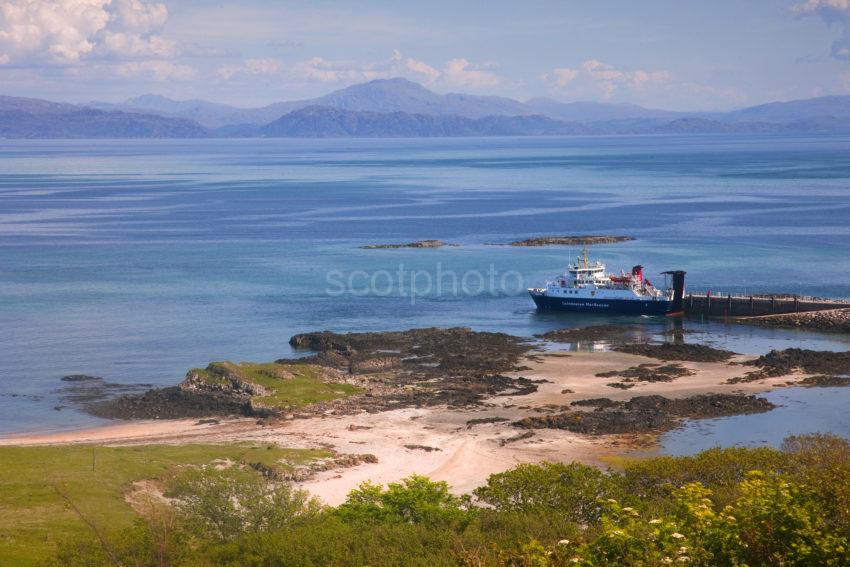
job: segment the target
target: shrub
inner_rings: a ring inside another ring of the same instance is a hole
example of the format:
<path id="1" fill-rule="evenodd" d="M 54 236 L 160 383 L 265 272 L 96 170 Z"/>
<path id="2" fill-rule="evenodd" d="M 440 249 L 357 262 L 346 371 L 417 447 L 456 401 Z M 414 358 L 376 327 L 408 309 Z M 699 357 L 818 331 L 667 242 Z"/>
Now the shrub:
<path id="1" fill-rule="evenodd" d="M 482 502 L 502 512 L 534 513 L 549 510 L 564 514 L 571 521 L 586 523 L 597 521 L 601 514 L 600 500 L 621 496 L 619 476 L 607 474 L 594 467 L 581 464 L 544 463 L 540 464 L 522 464 L 508 471 L 490 476 L 486 485 L 475 490 L 474 495 Z"/>
<path id="2" fill-rule="evenodd" d="M 315 516 L 321 508 L 319 502 L 302 489 L 296 489 L 285 483 L 272 483 L 254 471 L 232 467 L 222 470 L 209 468 L 191 469 L 171 480 L 168 495 L 176 499 L 175 505 L 185 524 L 201 537 L 219 540 L 232 539 L 245 532 L 268 531 L 283 528 L 296 520 Z"/>
<path id="3" fill-rule="evenodd" d="M 467 525 L 470 519 L 470 513 L 465 499 L 454 496 L 449 492 L 447 483 L 432 481 L 423 476 L 413 475 L 397 483 L 390 483 L 386 488 L 367 482 L 349 493 L 346 502 L 337 508 L 337 514 L 348 522 L 398 522 L 436 526 L 453 526 L 461 529 Z"/>

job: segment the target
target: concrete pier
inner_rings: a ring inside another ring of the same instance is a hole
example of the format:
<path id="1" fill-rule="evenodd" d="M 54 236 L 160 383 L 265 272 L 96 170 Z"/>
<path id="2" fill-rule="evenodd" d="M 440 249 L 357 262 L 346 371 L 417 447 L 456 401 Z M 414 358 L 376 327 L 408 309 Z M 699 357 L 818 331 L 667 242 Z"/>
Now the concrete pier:
<path id="1" fill-rule="evenodd" d="M 807 312 L 846 308 L 850 308 L 850 301 L 792 295 L 774 294 L 754 294 L 750 295 L 736 294 L 720 294 L 704 292 L 687 292 L 684 299 L 684 308 L 687 315 L 692 316 L 721 317 L 742 317 Z"/>

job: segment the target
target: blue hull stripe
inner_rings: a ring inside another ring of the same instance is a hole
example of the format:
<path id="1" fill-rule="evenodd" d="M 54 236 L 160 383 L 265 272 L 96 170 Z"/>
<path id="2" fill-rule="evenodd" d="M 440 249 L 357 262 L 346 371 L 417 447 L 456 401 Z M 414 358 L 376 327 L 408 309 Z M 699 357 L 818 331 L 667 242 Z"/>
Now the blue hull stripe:
<path id="1" fill-rule="evenodd" d="M 646 300 L 624 300 L 572 298 L 559 298 L 530 294 L 538 309 L 543 310 L 565 311 L 570 312 L 593 312 L 611 314 L 640 315 L 664 315 L 670 311 L 672 302 L 665 300 L 656 301 Z"/>

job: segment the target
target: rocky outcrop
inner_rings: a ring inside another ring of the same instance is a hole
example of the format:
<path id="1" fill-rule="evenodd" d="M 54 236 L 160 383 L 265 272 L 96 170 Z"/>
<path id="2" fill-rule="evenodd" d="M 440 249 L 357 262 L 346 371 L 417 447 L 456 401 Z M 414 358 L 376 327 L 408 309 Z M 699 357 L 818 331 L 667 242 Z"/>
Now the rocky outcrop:
<path id="1" fill-rule="evenodd" d="M 651 344 L 632 344 L 615 347 L 616 351 L 668 361 L 721 362 L 729 360 L 736 353 L 699 344 L 681 344 L 673 343 Z"/>
<path id="2" fill-rule="evenodd" d="M 846 333 L 850 333 L 850 308 L 843 308 L 818 311 L 741 318 L 740 321 L 750 324 L 766 327 L 795 328 L 810 330 Z"/>
<path id="3" fill-rule="evenodd" d="M 559 245 L 562 246 L 575 246 L 594 245 L 618 243 L 628 241 L 635 240 L 635 238 L 630 236 L 606 235 L 587 235 L 577 236 L 551 236 L 535 237 L 511 242 L 507 245 L 518 247 L 533 247 Z"/>
<path id="4" fill-rule="evenodd" d="M 683 418 L 710 418 L 770 411 L 776 406 L 765 399 L 747 395 L 721 394 L 705 394 L 682 399 L 670 399 L 660 396 L 639 396 L 625 402 L 615 402 L 606 398 L 588 400 L 573 405 L 596 406 L 596 411 L 572 411 L 552 415 L 527 417 L 513 424 L 518 427 L 529 429 L 562 429 L 581 434 L 612 434 L 657 432 L 673 428 Z"/>
<path id="5" fill-rule="evenodd" d="M 445 246 L 458 246 L 455 244 L 448 244 L 440 240 L 432 239 L 422 240 L 405 243 L 373 244 L 361 246 L 364 249 L 387 249 L 410 248 L 439 248 Z"/>
<path id="6" fill-rule="evenodd" d="M 268 415 L 270 411 L 253 408 L 248 398 L 232 396 L 222 392 L 217 394 L 186 390 L 176 387 L 151 389 L 140 395 L 123 395 L 113 399 L 90 404 L 86 408 L 89 413 L 99 417 L 115 419 L 166 419 L 197 418 L 211 416 L 227 416 L 231 415 L 254 416 Z"/>
<path id="7" fill-rule="evenodd" d="M 502 374 L 517 370 L 520 357 L 532 349 L 532 344 L 524 339 L 502 333 L 475 332 L 467 328 L 429 328 L 404 331 L 338 334 L 328 331 L 300 334 L 292 337 L 289 342 L 294 348 L 312 350 L 317 354 L 296 360 L 329 367 L 357 376 L 368 377 L 373 388 L 381 382 L 384 386 L 370 395 L 346 401 L 360 409 L 371 411 L 414 406 L 446 405 L 460 407 L 479 404 L 484 397 L 495 395 L 522 395 L 536 391 L 537 385 L 530 380 L 506 376 Z M 296 359 L 281 359 L 282 364 Z"/>
<path id="8" fill-rule="evenodd" d="M 239 398 L 249 399 L 253 396 L 266 395 L 268 390 L 257 384 L 248 381 L 234 369 L 230 363 L 211 363 L 204 369 L 192 369 L 188 372 L 184 381 L 179 384 L 180 389 L 190 392 L 215 394 L 219 393 Z"/>
<path id="9" fill-rule="evenodd" d="M 850 352 L 818 351 L 794 348 L 782 350 L 774 350 L 745 364 L 758 367 L 760 373 L 765 377 L 775 377 L 787 375 L 799 370 L 808 374 L 835 376 L 850 376 Z"/>

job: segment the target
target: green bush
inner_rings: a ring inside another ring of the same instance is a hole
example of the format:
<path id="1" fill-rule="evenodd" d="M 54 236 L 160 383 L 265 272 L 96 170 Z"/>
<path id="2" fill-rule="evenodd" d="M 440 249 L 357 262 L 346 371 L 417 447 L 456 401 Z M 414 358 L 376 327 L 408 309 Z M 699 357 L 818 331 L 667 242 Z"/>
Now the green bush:
<path id="1" fill-rule="evenodd" d="M 174 498 L 176 510 L 192 533 L 202 538 L 216 540 L 226 540 L 235 538 L 246 532 L 269 531 L 284 528 L 296 520 L 315 516 L 321 509 L 320 503 L 303 490 L 294 488 L 286 483 L 271 483 L 253 470 L 230 467 L 219 471 L 212 468 L 191 469 L 174 478 L 169 485 L 168 496 Z"/>
<path id="2" fill-rule="evenodd" d="M 486 484 L 473 492 L 479 501 L 503 512 L 538 513 L 544 511 L 557 511 L 573 522 L 587 523 L 599 520 L 602 508 L 599 502 L 608 498 L 621 497 L 622 491 L 619 475 L 607 474 L 597 468 L 577 463 L 543 463 L 538 465 L 522 464 L 509 471 L 491 475 Z"/>
<path id="3" fill-rule="evenodd" d="M 432 481 L 425 477 L 413 474 L 399 483 L 389 483 L 386 489 L 374 484 L 367 482 L 349 493 L 346 502 L 337 508 L 337 515 L 349 522 L 395 522 L 462 528 L 466 526 L 470 519 L 470 513 L 465 499 L 454 496 L 449 491 L 447 483 Z"/>

